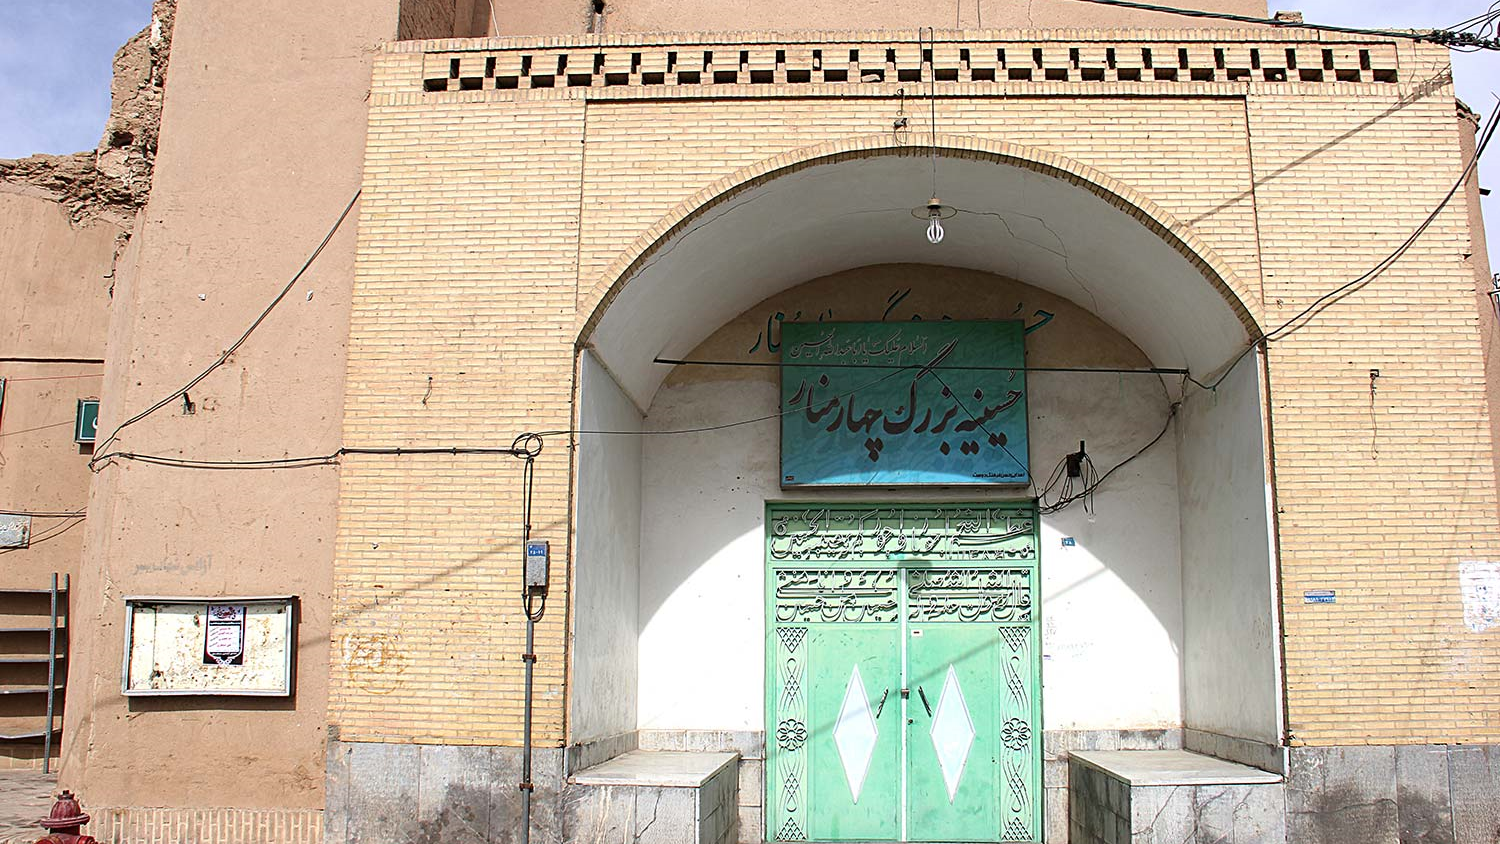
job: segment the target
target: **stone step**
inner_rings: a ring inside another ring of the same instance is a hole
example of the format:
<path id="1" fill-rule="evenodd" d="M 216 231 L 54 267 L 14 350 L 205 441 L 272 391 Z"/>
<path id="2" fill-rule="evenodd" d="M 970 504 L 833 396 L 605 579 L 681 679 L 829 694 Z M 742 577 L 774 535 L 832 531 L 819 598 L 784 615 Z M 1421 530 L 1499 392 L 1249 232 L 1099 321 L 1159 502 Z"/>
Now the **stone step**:
<path id="1" fill-rule="evenodd" d="M 563 840 L 603 844 L 734 844 L 737 838 L 738 773 L 739 754 L 729 753 L 635 750 L 569 776 L 562 795 Z"/>

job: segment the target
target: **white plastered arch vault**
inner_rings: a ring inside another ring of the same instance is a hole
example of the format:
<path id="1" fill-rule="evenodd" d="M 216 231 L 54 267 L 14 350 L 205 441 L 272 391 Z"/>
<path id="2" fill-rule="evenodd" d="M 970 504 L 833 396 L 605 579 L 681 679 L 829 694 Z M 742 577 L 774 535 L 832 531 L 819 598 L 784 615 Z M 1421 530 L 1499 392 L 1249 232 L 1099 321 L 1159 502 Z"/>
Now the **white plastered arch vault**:
<path id="1" fill-rule="evenodd" d="M 1063 296 L 1088 309 L 1132 339 L 1159 367 L 1184 367 L 1205 376 L 1229 361 L 1258 331 L 1254 315 L 1260 313 L 1259 297 L 1189 227 L 1139 192 L 1093 168 L 1054 153 L 1005 142 L 939 134 L 935 179 L 930 146 L 891 146 L 890 136 L 859 137 L 779 155 L 720 180 L 677 206 L 643 234 L 602 275 L 586 300 L 579 343 L 593 348 L 636 402 L 645 407 L 667 372 L 652 359 L 683 355 L 720 325 L 767 296 L 807 279 L 854 267 L 887 263 L 929 263 L 1001 273 Z M 962 210 L 946 223 L 950 236 L 935 248 L 909 211 L 925 204 L 934 184 L 944 204 Z"/>
<path id="2" fill-rule="evenodd" d="M 1260 334 L 1258 295 L 1188 227 L 1137 190 L 1079 162 L 1033 148 L 961 136 L 936 137 L 936 194 L 957 212 L 940 246 L 926 242 L 924 221 L 912 216 L 934 192 L 933 146 L 893 146 L 889 135 L 851 138 L 770 158 L 710 184 L 644 231 L 598 279 L 580 301 L 580 430 L 651 430 L 663 421 L 640 416 L 661 395 L 672 368 L 654 361 L 687 357 L 716 331 L 770 298 L 817 278 L 877 265 L 928 265 L 1013 279 L 1073 303 L 1134 344 L 1152 365 L 1212 377 Z M 1153 718 L 1137 726 L 1172 727 L 1275 746 L 1281 731 L 1280 681 L 1259 359 L 1253 354 L 1237 365 L 1218 393 L 1186 398 L 1172 437 L 1157 450 L 1157 475 L 1136 489 L 1116 478 L 1122 497 L 1163 488 L 1171 513 L 1152 528 L 1171 532 L 1169 567 L 1130 572 L 1110 559 L 1139 536 L 1100 537 L 1088 550 L 1098 570 L 1162 619 L 1180 687 L 1171 691 L 1173 718 Z M 674 483 L 693 454 L 660 455 L 669 437 L 580 436 L 578 448 L 568 742 L 586 744 L 635 730 L 756 730 L 759 705 L 754 666 L 760 658 L 753 628 L 733 632 L 752 652 L 724 672 L 690 668 L 679 680 L 741 702 L 692 714 L 650 715 L 646 690 L 663 675 L 647 664 L 649 627 L 664 616 L 661 584 L 648 585 L 663 562 L 652 522 L 680 503 L 652 504 L 662 483 Z M 701 493 L 681 505 L 733 509 L 744 519 L 721 527 L 724 541 L 696 536 L 675 550 L 685 558 L 666 586 L 683 605 L 702 601 L 708 581 L 687 582 L 732 557 L 742 574 L 754 568 L 761 504 L 781 496 L 773 472 L 761 490 L 735 472 L 724 483 L 742 497 L 730 505 Z M 1065 511 L 1043 521 L 1043 543 L 1108 529 L 1081 512 Z M 757 570 L 732 584 L 746 598 L 750 627 L 762 585 Z M 677 629 L 664 637 L 671 648 L 717 642 L 722 636 Z M 1071 729 L 1131 727 L 1131 721 L 1070 716 L 1057 719 Z M 1096 588 L 1085 573 L 1051 589 Z M 1145 596 L 1166 570 L 1173 582 L 1164 595 Z M 756 454 L 754 466 L 774 462 L 773 453 Z"/>

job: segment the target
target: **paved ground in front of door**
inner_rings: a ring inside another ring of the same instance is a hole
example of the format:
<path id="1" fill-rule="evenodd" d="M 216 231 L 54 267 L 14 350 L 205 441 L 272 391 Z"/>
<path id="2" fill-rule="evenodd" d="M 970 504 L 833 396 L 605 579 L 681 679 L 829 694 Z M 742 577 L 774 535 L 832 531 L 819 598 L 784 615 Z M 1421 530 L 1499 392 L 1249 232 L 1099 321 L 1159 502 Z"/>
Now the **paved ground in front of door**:
<path id="1" fill-rule="evenodd" d="M 43 775 L 39 769 L 18 769 L 14 770 L 0 770 L 0 844 L 32 844 L 46 832 L 36 823 L 48 814 L 53 804 L 56 787 L 56 775 Z"/>

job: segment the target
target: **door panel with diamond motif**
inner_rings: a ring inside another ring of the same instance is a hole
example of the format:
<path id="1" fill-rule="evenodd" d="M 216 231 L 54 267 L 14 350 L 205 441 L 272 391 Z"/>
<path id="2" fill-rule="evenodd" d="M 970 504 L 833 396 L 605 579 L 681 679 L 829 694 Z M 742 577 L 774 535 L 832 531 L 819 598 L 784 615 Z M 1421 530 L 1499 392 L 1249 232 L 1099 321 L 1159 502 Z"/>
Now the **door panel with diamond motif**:
<path id="1" fill-rule="evenodd" d="M 1040 840 L 1041 794 L 1034 510 L 1011 505 L 1002 507 L 771 508 L 768 542 L 768 715 L 765 821 L 769 841 L 926 841 L 1031 842 Z"/>
<path id="2" fill-rule="evenodd" d="M 912 700 L 908 707 L 908 840 L 975 841 L 1032 841 L 1035 766 L 1031 746 L 1033 715 L 1027 659 L 1019 659 L 1006 642 L 1017 642 L 1029 657 L 1030 629 L 968 622 L 913 623 L 908 632 L 908 661 Z"/>
<path id="3" fill-rule="evenodd" d="M 818 625 L 811 628 L 808 658 L 808 805 L 817 809 L 808 815 L 808 836 L 812 841 L 847 841 L 892 840 L 899 836 L 899 780 L 889 774 L 900 766 L 899 707 L 891 704 L 900 687 L 898 625 L 870 623 Z"/>

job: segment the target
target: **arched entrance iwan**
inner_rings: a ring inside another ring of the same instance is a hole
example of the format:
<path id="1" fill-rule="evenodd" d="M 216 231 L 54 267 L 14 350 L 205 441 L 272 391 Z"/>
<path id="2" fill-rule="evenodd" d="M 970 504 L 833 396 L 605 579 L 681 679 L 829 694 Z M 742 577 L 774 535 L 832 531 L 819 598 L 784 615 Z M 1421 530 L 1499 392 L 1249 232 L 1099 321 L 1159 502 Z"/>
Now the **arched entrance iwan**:
<path id="1" fill-rule="evenodd" d="M 741 823 L 785 826 L 787 735 L 778 736 L 785 683 L 778 675 L 775 567 L 767 541 L 778 513 L 863 508 L 1021 507 L 1035 516 L 1030 713 L 1001 740 L 998 733 L 1016 716 L 969 705 L 958 784 L 940 757 L 930 783 L 937 803 L 990 774 L 1007 799 L 1004 742 L 1033 755 L 1034 825 L 1065 825 L 1066 794 L 1042 768 L 1063 764 L 1066 750 L 1195 746 L 1252 755 L 1281 745 L 1282 712 L 1261 359 L 1243 355 L 1212 392 L 1185 384 L 1180 371 L 1212 377 L 1258 336 L 1256 296 L 1188 229 L 1129 187 L 1058 156 L 964 138 L 940 138 L 935 167 L 930 148 L 886 148 L 877 140 L 855 140 L 764 163 L 705 190 L 652 227 L 601 281 L 579 339 L 574 571 L 569 693 L 569 744 L 738 750 L 742 757 Z M 783 488 L 780 469 L 782 333 L 787 323 L 882 323 L 912 331 L 944 321 L 1017 321 L 1024 334 L 1030 479 L 1008 487 Z M 804 719 L 810 746 L 826 728 L 830 783 L 909 793 L 923 789 L 913 742 L 895 750 L 905 773 L 885 776 L 882 740 L 900 730 L 873 721 L 875 738 L 834 739 L 831 731 L 873 715 L 887 682 L 839 668 L 825 717 Z M 1103 479 L 1093 494 L 1052 511 L 1079 443 Z M 930 244 L 912 213 L 935 191 L 952 210 L 942 244 Z M 898 712 L 944 710 L 945 675 L 911 692 Z M 854 837 L 902 839 L 925 817 L 918 806 Z M 825 837 L 851 827 L 831 808 L 799 816 Z M 1004 690 L 1007 678 L 997 660 L 994 677 L 964 682 Z M 904 622 L 893 635 L 909 644 L 926 632 Z M 929 714 L 931 748 L 945 722 Z M 892 669 L 899 680 L 917 669 L 903 662 Z M 855 637 L 855 653 L 880 649 Z"/>

